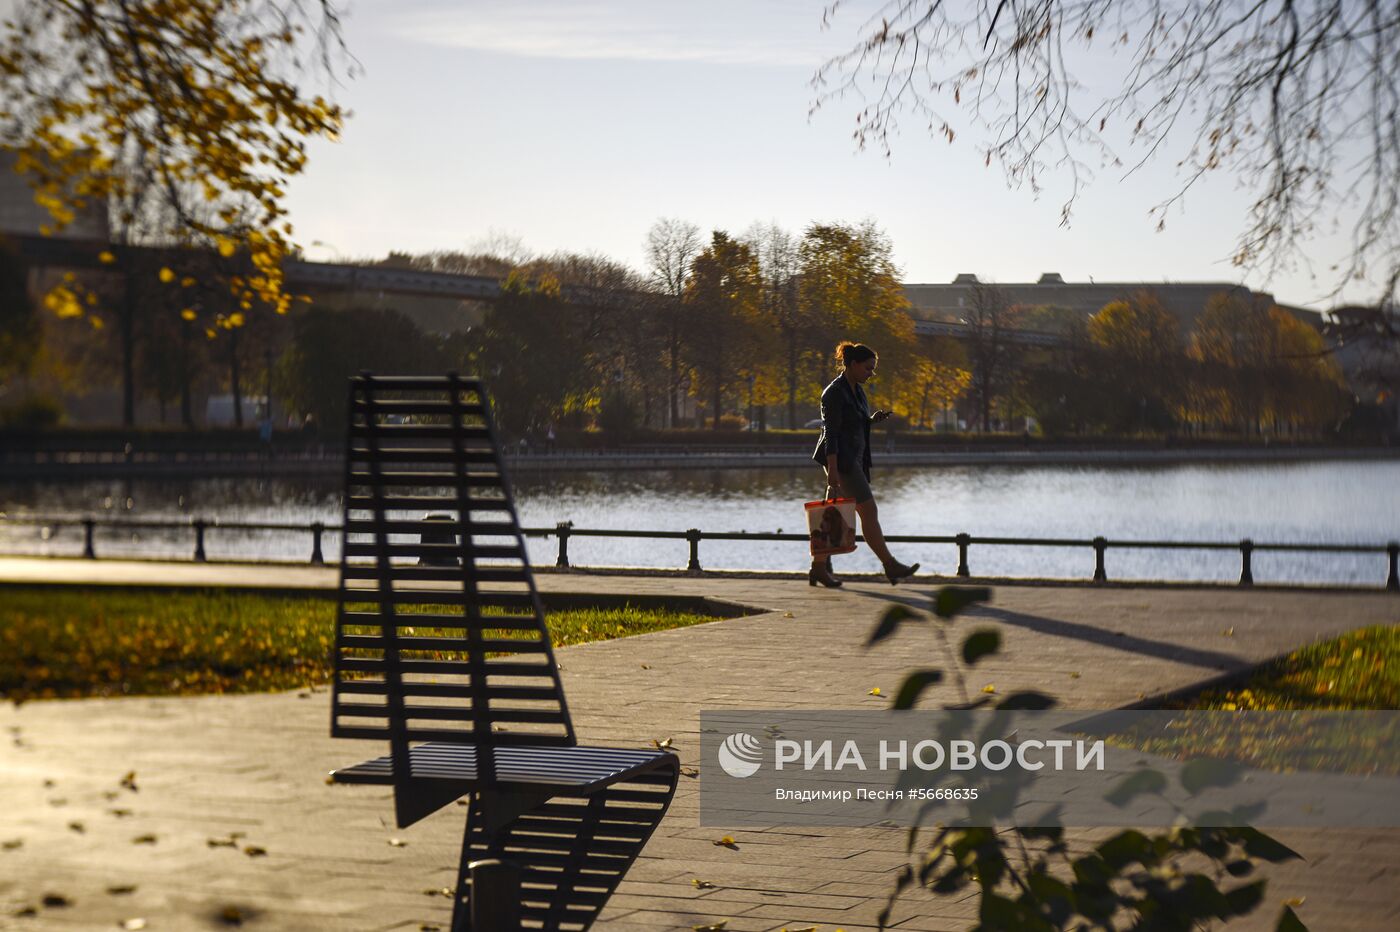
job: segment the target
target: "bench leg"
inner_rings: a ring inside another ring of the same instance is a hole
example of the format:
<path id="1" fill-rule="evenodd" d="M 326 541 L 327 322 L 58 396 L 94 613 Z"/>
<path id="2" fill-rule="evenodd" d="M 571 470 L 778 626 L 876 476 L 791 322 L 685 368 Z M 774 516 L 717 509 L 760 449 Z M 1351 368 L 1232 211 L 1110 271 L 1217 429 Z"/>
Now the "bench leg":
<path id="1" fill-rule="evenodd" d="M 454 905 L 452 932 L 497 932 L 495 928 L 473 926 L 475 883 L 484 881 L 494 884 L 489 894 L 483 886 L 482 897 L 496 897 L 495 873 L 477 874 L 470 867 L 485 860 L 510 861 L 518 871 L 520 928 L 582 932 L 590 927 L 659 824 L 671 802 L 679 774 L 673 758 L 655 770 L 584 796 L 556 796 L 513 814 L 509 794 L 472 793 L 458 874 L 458 897 Z"/>

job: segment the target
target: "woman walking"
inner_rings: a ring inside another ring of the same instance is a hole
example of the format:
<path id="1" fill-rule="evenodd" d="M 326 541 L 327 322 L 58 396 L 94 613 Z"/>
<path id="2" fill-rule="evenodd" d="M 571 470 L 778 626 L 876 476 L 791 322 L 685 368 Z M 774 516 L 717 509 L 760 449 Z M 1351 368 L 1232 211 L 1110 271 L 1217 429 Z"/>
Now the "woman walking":
<path id="1" fill-rule="evenodd" d="M 854 499 L 863 535 L 870 548 L 882 562 L 887 579 L 892 584 L 915 573 L 920 564 L 905 565 L 898 562 L 888 550 L 879 521 L 877 507 L 869 481 L 871 465 L 870 444 L 870 425 L 886 420 L 892 412 L 881 410 L 871 411 L 862 385 L 875 374 L 879 356 L 869 346 L 843 340 L 836 348 L 836 359 L 842 368 L 841 374 L 824 389 L 821 398 L 822 432 L 813 459 L 825 468 L 827 477 L 826 498 L 846 497 Z M 809 575 L 809 585 L 833 588 L 842 585 L 832 574 L 830 559 L 814 559 Z"/>

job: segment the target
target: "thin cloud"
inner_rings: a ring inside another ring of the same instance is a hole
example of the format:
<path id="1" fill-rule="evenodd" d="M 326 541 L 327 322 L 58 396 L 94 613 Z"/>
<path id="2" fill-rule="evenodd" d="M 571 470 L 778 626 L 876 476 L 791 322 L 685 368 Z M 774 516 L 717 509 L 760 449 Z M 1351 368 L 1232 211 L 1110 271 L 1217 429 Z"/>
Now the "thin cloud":
<path id="1" fill-rule="evenodd" d="M 712 2 L 706 5 L 622 2 L 612 3 L 486 3 L 397 13 L 390 28 L 397 37 L 414 42 L 500 54 L 557 59 L 668 62 L 815 68 L 832 53 L 833 35 L 820 32 L 820 17 L 808 3 L 755 4 L 742 2 Z"/>

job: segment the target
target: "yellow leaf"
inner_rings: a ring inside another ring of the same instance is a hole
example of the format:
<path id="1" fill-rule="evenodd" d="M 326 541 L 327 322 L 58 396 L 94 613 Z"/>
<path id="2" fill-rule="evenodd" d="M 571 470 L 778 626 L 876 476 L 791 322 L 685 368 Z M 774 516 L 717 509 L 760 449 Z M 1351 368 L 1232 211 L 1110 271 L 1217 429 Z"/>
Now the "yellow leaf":
<path id="1" fill-rule="evenodd" d="M 982 692 L 988 694 L 994 694 L 996 691 L 995 685 L 990 683 L 982 687 Z"/>
<path id="2" fill-rule="evenodd" d="M 875 696 L 881 696 L 882 692 L 881 688 L 877 686 L 869 690 L 868 695 Z"/>
<path id="3" fill-rule="evenodd" d="M 116 262 L 116 257 L 112 252 L 105 250 L 98 254 L 99 261 L 103 264 L 112 264 Z"/>
<path id="4" fill-rule="evenodd" d="M 715 884 L 711 882 L 697 878 L 692 878 L 692 884 L 698 889 L 710 889 L 715 888 Z"/>
<path id="5" fill-rule="evenodd" d="M 196 279 L 190 276 L 186 276 L 182 278 L 180 283 L 182 287 L 191 287 L 196 283 Z"/>
<path id="6" fill-rule="evenodd" d="M 1286 905 L 1293 908 L 1297 908 L 1303 906 L 1306 901 L 1306 896 L 1295 896 L 1297 897 L 1292 897 L 1284 901 Z"/>
<path id="7" fill-rule="evenodd" d="M 159 280 L 163 283 L 171 283 L 175 278 L 175 273 L 169 267 L 162 267 L 159 272 Z"/>
<path id="8" fill-rule="evenodd" d="M 720 846 L 733 849 L 737 849 L 737 844 L 734 838 L 729 835 L 725 835 L 720 839 L 712 843 L 716 846 Z"/>
<path id="9" fill-rule="evenodd" d="M 228 325 L 231 327 L 239 327 L 243 326 L 245 322 L 244 314 L 235 312 L 228 319 Z"/>
<path id="10" fill-rule="evenodd" d="M 232 256 L 236 251 L 236 244 L 232 238 L 221 236 L 216 238 L 217 249 L 221 256 L 227 258 Z"/>
<path id="11" fill-rule="evenodd" d="M 195 311 L 189 308 L 186 308 L 181 311 L 181 318 L 187 321 L 192 321 L 196 319 L 197 315 Z"/>

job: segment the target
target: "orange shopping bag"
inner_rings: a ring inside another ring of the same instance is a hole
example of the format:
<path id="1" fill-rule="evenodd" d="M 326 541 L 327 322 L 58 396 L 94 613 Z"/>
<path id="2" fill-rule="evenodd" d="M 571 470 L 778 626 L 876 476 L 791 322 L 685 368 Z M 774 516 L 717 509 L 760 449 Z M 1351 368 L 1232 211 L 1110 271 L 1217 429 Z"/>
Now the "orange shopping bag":
<path id="1" fill-rule="evenodd" d="M 856 501 L 850 497 L 807 502 L 804 506 L 809 528 L 811 555 L 817 557 L 853 552 L 856 548 Z"/>

